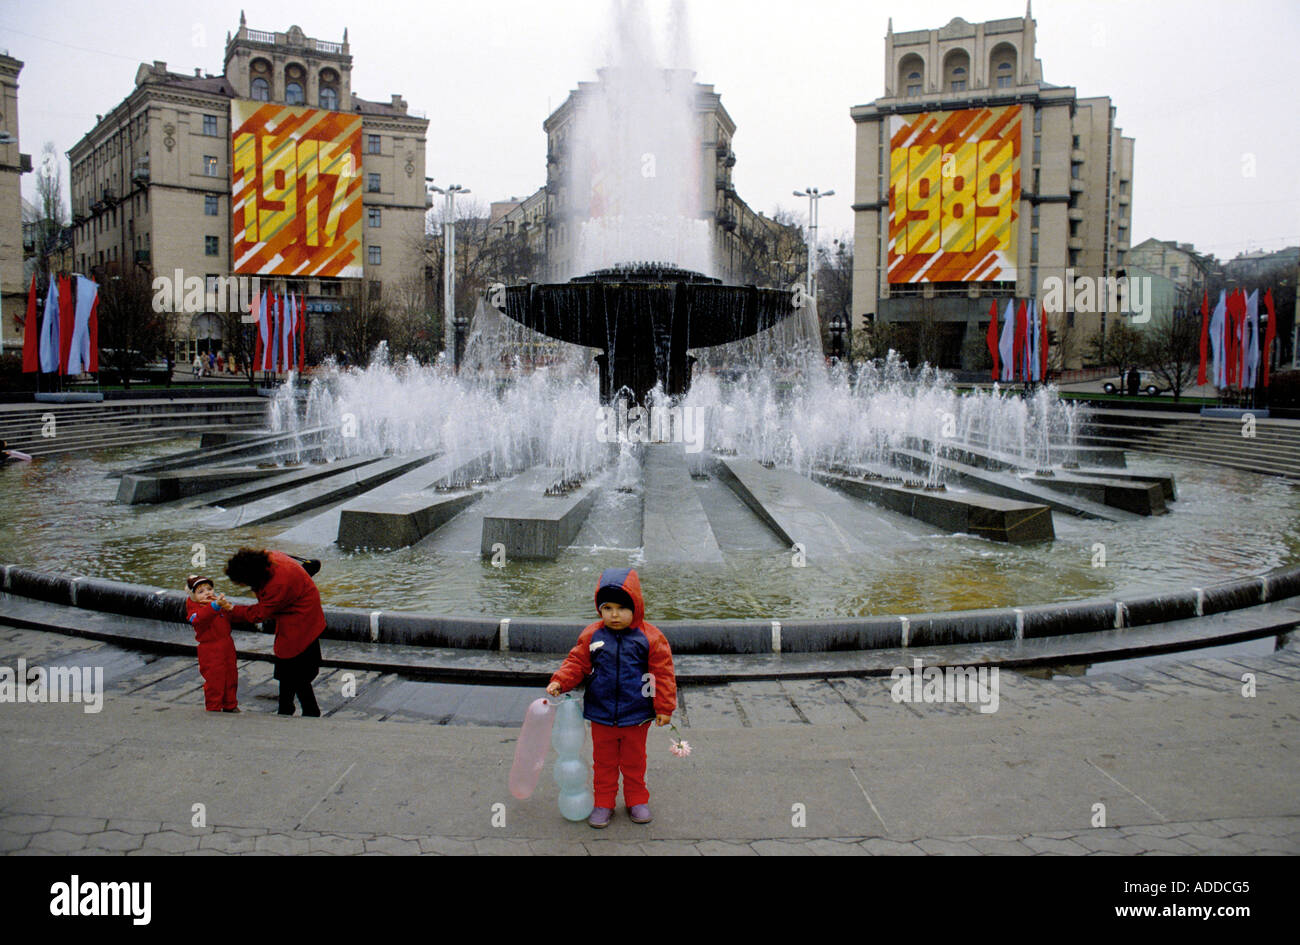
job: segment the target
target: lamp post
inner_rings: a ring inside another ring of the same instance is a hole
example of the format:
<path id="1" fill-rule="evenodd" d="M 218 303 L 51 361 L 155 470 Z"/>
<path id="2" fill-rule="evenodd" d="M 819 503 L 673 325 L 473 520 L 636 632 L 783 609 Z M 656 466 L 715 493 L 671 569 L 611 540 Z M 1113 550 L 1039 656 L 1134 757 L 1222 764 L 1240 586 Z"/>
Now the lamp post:
<path id="1" fill-rule="evenodd" d="M 815 258 L 816 236 L 818 225 L 818 201 L 823 197 L 828 197 L 834 195 L 834 189 L 819 192 L 819 188 L 809 187 L 804 191 L 794 191 L 793 195 L 797 197 L 808 197 L 810 204 L 808 254 L 807 283 L 806 287 L 808 295 L 815 301 L 816 297 L 814 264 Z"/>
<path id="2" fill-rule="evenodd" d="M 470 190 L 458 184 L 443 188 L 430 184 L 430 189 L 446 196 L 446 207 L 444 217 L 444 338 L 445 349 L 451 354 L 454 366 L 459 367 L 460 345 L 464 325 L 455 317 L 455 275 L 454 268 L 455 246 L 455 199 L 458 194 L 470 194 Z"/>

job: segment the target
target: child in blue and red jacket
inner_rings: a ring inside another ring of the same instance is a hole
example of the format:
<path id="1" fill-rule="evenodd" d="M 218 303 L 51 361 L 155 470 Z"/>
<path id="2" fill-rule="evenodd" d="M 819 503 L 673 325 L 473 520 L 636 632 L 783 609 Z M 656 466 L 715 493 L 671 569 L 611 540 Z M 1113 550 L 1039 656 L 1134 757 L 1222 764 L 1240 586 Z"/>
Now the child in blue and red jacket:
<path id="1" fill-rule="evenodd" d="M 647 732 L 652 719 L 658 727 L 669 723 L 676 706 L 676 684 L 670 645 L 661 630 L 644 621 L 644 607 L 638 575 L 634 569 L 605 569 L 594 598 L 601 620 L 587 626 L 546 689 L 554 697 L 588 679 L 584 702 L 584 717 L 592 724 L 595 806 L 588 823 L 600 829 L 610 824 L 617 795 L 620 771 L 623 778 L 623 795 L 631 819 L 637 823 L 650 823 L 649 793 L 645 783 Z"/>
<path id="2" fill-rule="evenodd" d="M 223 612 L 211 578 L 191 574 L 186 581 L 190 596 L 186 602 L 187 621 L 193 626 L 198 644 L 197 650 L 200 672 L 204 680 L 205 707 L 207 711 L 240 712 L 236 697 L 238 673 L 229 617 Z"/>

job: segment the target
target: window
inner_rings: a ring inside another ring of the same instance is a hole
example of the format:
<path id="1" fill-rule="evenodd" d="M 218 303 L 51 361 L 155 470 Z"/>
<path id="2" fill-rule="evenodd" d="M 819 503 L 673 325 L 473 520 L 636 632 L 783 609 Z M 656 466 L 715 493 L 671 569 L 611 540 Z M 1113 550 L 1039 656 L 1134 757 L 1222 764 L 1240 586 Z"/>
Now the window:
<path id="1" fill-rule="evenodd" d="M 1072 148 L 1076 149 L 1080 148 L 1080 135 L 1072 135 Z"/>
<path id="2" fill-rule="evenodd" d="M 333 110 L 338 110 L 339 97 L 336 90 L 327 86 L 321 88 L 319 96 L 319 104 L 322 109 Z"/>
<path id="3" fill-rule="evenodd" d="M 217 216 L 219 211 L 219 198 L 215 195 L 205 195 L 205 215 L 212 216 Z"/>
<path id="4" fill-rule="evenodd" d="M 921 78 L 921 73 L 918 71 L 912 71 L 907 78 L 907 86 L 906 93 L 908 97 L 920 95 L 922 91 Z"/>
<path id="5" fill-rule="evenodd" d="M 217 117 L 212 115 L 203 115 L 203 135 L 215 136 L 218 134 L 217 121 Z"/>
<path id="6" fill-rule="evenodd" d="M 379 228 L 381 225 L 381 208 L 376 207 L 368 208 L 368 223 L 371 228 Z"/>
<path id="7" fill-rule="evenodd" d="M 373 193 L 380 193 L 380 173 L 369 173 L 367 176 L 367 191 Z"/>
<path id="8" fill-rule="evenodd" d="M 1077 164 L 1071 164 L 1071 177 L 1074 179 L 1080 179 L 1080 173 L 1081 165 Z"/>
<path id="9" fill-rule="evenodd" d="M 269 101 L 270 95 L 270 91 L 269 84 L 266 79 L 258 77 L 253 79 L 251 85 L 251 96 L 253 100 L 265 102 Z"/>
<path id="10" fill-rule="evenodd" d="M 381 281 L 375 280 L 371 280 L 369 283 L 369 294 L 371 300 L 379 300 L 381 297 L 381 291 L 382 285 Z"/>
<path id="11" fill-rule="evenodd" d="M 205 255 L 210 256 L 217 256 L 220 254 L 219 237 L 215 236 L 205 236 Z"/>
<path id="12" fill-rule="evenodd" d="M 1171 278 L 1177 279 L 1181 269 L 1177 266 L 1172 266 L 1170 269 Z"/>
<path id="13" fill-rule="evenodd" d="M 1003 75 L 996 76 L 996 86 L 999 88 L 1009 88 L 1012 84 L 1012 80 L 1011 76 Z"/>
<path id="14" fill-rule="evenodd" d="M 1036 132 L 1041 132 L 1042 124 L 1042 114 L 1040 110 L 1035 110 L 1033 121 L 1033 130 Z"/>
<path id="15" fill-rule="evenodd" d="M 951 91 L 966 91 L 967 83 L 966 77 L 967 71 L 964 67 L 958 66 L 953 69 L 951 87 Z"/>
<path id="16" fill-rule="evenodd" d="M 295 82 L 286 83 L 285 98 L 286 105 L 303 105 L 305 101 L 302 84 Z"/>
<path id="17" fill-rule="evenodd" d="M 1006 88 L 1011 86 L 1013 78 L 1011 74 L 1012 67 L 1010 62 L 1003 62 L 998 64 L 996 68 L 997 72 L 996 81 L 997 88 Z"/>
<path id="18" fill-rule="evenodd" d="M 214 177 L 218 176 L 217 159 L 215 156 L 205 155 L 203 160 L 204 162 L 204 174 L 210 177 Z"/>
<path id="19" fill-rule="evenodd" d="M 1070 237 L 1076 237 L 1079 235 L 1080 221 L 1070 221 L 1069 228 L 1069 233 Z"/>
<path id="20" fill-rule="evenodd" d="M 216 294 L 218 287 L 218 281 L 219 276 L 216 274 L 207 274 L 205 277 L 205 290 L 206 294 L 211 295 Z"/>
<path id="21" fill-rule="evenodd" d="M 368 148 L 366 153 L 375 154 L 381 154 L 381 135 L 369 134 L 367 137 Z"/>
<path id="22" fill-rule="evenodd" d="M 381 265 L 381 246 L 372 245 L 368 247 L 368 263 L 371 265 Z"/>

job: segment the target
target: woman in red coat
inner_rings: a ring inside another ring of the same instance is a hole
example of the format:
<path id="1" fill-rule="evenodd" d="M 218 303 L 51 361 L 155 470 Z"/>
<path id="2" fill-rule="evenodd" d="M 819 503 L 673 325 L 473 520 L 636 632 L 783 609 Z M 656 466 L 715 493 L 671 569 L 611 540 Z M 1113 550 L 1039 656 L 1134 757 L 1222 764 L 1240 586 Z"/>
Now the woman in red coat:
<path id="1" fill-rule="evenodd" d="M 251 587 L 258 600 L 256 605 L 233 605 L 223 599 L 223 606 L 233 619 L 249 623 L 273 621 L 274 631 L 275 678 L 280 680 L 279 715 L 293 715 L 295 697 L 301 705 L 303 716 L 319 716 L 320 712 L 312 688 L 312 682 L 318 673 L 321 659 L 319 638 L 326 625 L 318 589 L 301 564 L 286 554 L 271 550 L 244 549 L 238 551 L 228 562 L 225 573 L 233 582 Z"/>

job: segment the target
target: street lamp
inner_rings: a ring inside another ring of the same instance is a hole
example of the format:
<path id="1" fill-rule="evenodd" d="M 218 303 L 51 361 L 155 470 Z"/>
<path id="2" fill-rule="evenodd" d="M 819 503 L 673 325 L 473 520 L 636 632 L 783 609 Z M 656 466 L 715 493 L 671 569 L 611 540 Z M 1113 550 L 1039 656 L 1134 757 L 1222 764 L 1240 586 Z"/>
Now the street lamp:
<path id="1" fill-rule="evenodd" d="M 430 183 L 430 189 L 445 196 L 446 206 L 444 217 L 444 339 L 445 349 L 451 353 L 455 366 L 459 366 L 461 344 L 464 326 L 455 316 L 455 278 L 454 267 L 455 245 L 455 199 L 457 194 L 470 194 L 470 190 L 458 184 L 451 185 L 445 189 Z"/>
<path id="2" fill-rule="evenodd" d="M 808 197 L 810 202 L 808 255 L 807 282 L 807 294 L 812 297 L 815 303 L 816 296 L 814 269 L 814 259 L 818 221 L 818 201 L 823 197 L 828 197 L 836 194 L 833 189 L 822 191 L 813 187 L 809 187 L 804 191 L 794 191 L 793 195 L 797 197 Z"/>

